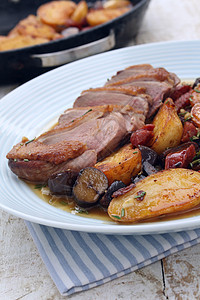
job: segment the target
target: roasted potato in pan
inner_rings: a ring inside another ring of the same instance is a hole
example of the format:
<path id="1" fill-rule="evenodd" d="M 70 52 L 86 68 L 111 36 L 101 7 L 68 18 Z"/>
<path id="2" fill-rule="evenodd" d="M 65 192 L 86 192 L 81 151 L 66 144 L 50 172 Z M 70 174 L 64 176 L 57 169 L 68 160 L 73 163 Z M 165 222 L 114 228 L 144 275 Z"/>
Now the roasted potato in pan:
<path id="1" fill-rule="evenodd" d="M 111 20 L 117 17 L 131 9 L 132 5 L 128 0 L 115 0 L 107 1 L 103 3 L 99 2 L 90 3 L 90 8 L 85 0 L 81 0 L 78 4 L 70 0 L 62 0 L 60 1 L 56 0 L 54 1 L 50 1 L 38 7 L 36 15 L 30 15 L 21 21 L 11 30 L 7 36 L 0 36 L 0 42 L 4 41 L 3 45 L 0 45 L 0 51 L 5 51 L 20 48 L 36 45 L 70 36 L 75 35 L 81 31 L 89 29 L 92 26 L 98 25 Z M 88 19 L 87 23 L 87 15 L 89 15 Z M 17 36 L 24 36 L 22 37 L 15 37 Z"/>
<path id="2" fill-rule="evenodd" d="M 104 9 L 94 10 L 89 12 L 86 17 L 87 23 L 91 26 L 96 26 L 102 24 L 120 16 L 128 11 L 129 11 L 130 8 L 128 7 L 124 7 L 122 8 Z"/>
<path id="3" fill-rule="evenodd" d="M 132 223 L 169 214 L 187 211 L 199 205 L 200 201 L 200 173 L 192 170 L 178 168 L 174 169 L 164 170 L 149 176 L 128 188 L 123 192 L 123 189 L 117 191 L 114 195 L 115 196 L 108 207 L 108 214 L 113 220 L 121 222 L 132 222 Z"/>
<path id="4" fill-rule="evenodd" d="M 127 0 L 109 0 L 103 3 L 103 8 L 108 8 L 106 9 L 110 8 L 109 9 L 124 7 L 132 5 L 131 4 L 131 2 Z"/>
<path id="5" fill-rule="evenodd" d="M 76 24 L 80 24 L 84 22 L 85 19 L 88 12 L 88 7 L 86 1 L 83 0 L 77 4 L 76 8 L 71 16 L 71 20 L 73 20 Z"/>
<path id="6" fill-rule="evenodd" d="M 178 117 L 176 109 L 172 99 L 168 98 L 164 103 L 158 112 L 153 121 L 154 129 L 153 131 L 154 135 L 151 145 L 151 148 L 154 150 L 159 154 L 160 154 L 165 150 L 168 148 L 174 147 L 179 145 L 180 143 L 183 131 L 183 126 L 179 117 Z"/>
<path id="7" fill-rule="evenodd" d="M 34 45 L 45 43 L 46 43 L 50 40 L 43 38 L 38 38 L 40 37 L 34 38 L 30 36 L 25 36 L 17 35 L 15 36 L 8 37 L 2 38 L 0 36 L 0 51 L 5 51 L 13 49 L 21 48 Z"/>
<path id="8" fill-rule="evenodd" d="M 65 26 L 76 8 L 76 3 L 72 1 L 51 1 L 40 6 L 37 11 L 37 14 L 43 23 L 54 27 L 57 28 L 60 26 Z"/>
<path id="9" fill-rule="evenodd" d="M 62 37 L 60 34 L 55 31 L 53 27 L 47 25 L 41 22 L 39 18 L 33 15 L 29 15 L 28 17 L 18 23 L 14 29 L 10 31 L 9 35 L 10 37 L 13 36 L 19 35 L 26 36 L 30 36 L 34 38 L 44 38 L 50 40 L 54 40 Z"/>
<path id="10" fill-rule="evenodd" d="M 140 150 L 138 148 L 134 149 L 133 149 L 131 144 L 129 144 L 124 146 L 104 159 L 100 162 L 96 164 L 95 163 L 95 168 L 99 169 L 100 170 L 107 176 L 109 185 L 111 185 L 114 181 L 119 180 L 120 180 L 125 184 L 129 184 L 131 181 L 131 177 L 136 175 L 140 172 L 141 168 L 142 159 Z"/>

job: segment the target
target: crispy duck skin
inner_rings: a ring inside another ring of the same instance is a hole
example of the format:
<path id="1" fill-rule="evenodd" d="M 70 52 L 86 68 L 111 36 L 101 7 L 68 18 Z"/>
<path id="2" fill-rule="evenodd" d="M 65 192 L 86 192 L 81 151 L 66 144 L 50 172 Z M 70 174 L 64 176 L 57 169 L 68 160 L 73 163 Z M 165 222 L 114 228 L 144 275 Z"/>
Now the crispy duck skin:
<path id="1" fill-rule="evenodd" d="M 43 143 L 34 140 L 32 142 L 27 140 L 23 141 L 14 146 L 12 150 L 7 154 L 7 159 L 20 160 L 34 160 L 34 161 L 38 160 L 52 163 L 57 165 L 68 160 L 76 157 L 80 155 L 87 149 L 86 145 L 78 141 L 66 141 L 64 140 L 51 145 L 46 145 Z"/>

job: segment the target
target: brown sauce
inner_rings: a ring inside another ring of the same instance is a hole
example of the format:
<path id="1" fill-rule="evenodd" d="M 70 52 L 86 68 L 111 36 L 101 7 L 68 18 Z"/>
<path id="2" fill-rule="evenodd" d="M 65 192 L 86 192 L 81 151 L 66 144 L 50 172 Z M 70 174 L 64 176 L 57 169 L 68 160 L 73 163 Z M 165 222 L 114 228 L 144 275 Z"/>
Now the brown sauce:
<path id="1" fill-rule="evenodd" d="M 97 219 L 104 221 L 106 221 L 115 222 L 108 216 L 107 211 L 100 206 L 97 206 L 92 208 L 87 211 L 86 210 L 79 207 L 77 205 L 73 197 L 62 196 L 48 195 L 42 193 L 41 189 L 36 189 L 34 184 L 28 184 L 32 191 L 41 199 L 50 205 L 56 208 L 61 209 L 69 213 L 79 215 L 82 217 Z M 141 221 L 142 222 L 137 223 L 137 224 L 153 222 L 159 222 L 176 220 L 188 218 L 198 216 L 200 216 L 200 204 L 199 206 L 194 208 L 189 211 L 185 212 L 181 212 L 150 219 Z M 127 225 L 131 225 L 134 223 L 122 223 Z M 45 188 L 47 192 L 48 188 L 47 189 Z"/>
<path id="2" fill-rule="evenodd" d="M 61 209 L 65 211 L 73 214 L 77 214 L 83 217 L 98 219 L 105 221 L 112 221 L 110 217 L 108 216 L 107 211 L 103 208 L 99 206 L 96 206 L 88 210 L 78 207 L 73 197 L 62 196 L 48 195 L 44 194 L 41 189 L 36 189 L 34 184 L 28 184 L 33 192 L 40 198 L 47 203 L 56 208 Z M 49 188 L 45 188 L 46 191 Z"/>

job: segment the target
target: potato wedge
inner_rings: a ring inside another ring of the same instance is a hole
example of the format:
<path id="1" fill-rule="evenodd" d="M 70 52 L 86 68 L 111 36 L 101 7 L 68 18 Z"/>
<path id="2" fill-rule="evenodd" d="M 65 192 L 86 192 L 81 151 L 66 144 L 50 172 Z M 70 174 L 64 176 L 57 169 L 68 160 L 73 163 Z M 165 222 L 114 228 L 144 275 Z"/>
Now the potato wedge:
<path id="1" fill-rule="evenodd" d="M 161 171 L 155 174 L 153 174 L 140 181 L 128 189 L 126 193 L 123 194 L 121 189 L 121 196 L 119 190 L 111 202 L 108 208 L 108 214 L 113 220 L 121 222 L 132 222 L 132 223 L 144 220 L 174 213 L 183 212 L 193 208 L 200 204 L 200 173 L 192 170 L 179 168 L 175 169 L 170 169 Z"/>
<path id="2" fill-rule="evenodd" d="M 183 127 L 181 122 L 177 114 L 175 106 L 172 99 L 168 98 L 164 103 L 158 112 L 153 121 L 154 126 L 155 126 L 153 131 L 154 133 L 154 137 L 151 144 L 151 148 L 157 152 L 159 154 L 160 154 L 165 150 L 168 148 L 178 146 L 180 143 L 183 131 Z"/>
<path id="3" fill-rule="evenodd" d="M 129 144 L 124 146 L 117 151 L 113 153 L 100 162 L 95 165 L 95 169 L 96 168 L 100 170 L 107 176 L 109 184 L 109 186 L 115 181 L 120 179 L 123 183 L 128 184 L 131 182 L 131 177 L 136 175 L 140 172 L 141 168 L 142 159 L 140 150 L 138 148 L 134 149 L 133 149 L 131 144 Z"/>

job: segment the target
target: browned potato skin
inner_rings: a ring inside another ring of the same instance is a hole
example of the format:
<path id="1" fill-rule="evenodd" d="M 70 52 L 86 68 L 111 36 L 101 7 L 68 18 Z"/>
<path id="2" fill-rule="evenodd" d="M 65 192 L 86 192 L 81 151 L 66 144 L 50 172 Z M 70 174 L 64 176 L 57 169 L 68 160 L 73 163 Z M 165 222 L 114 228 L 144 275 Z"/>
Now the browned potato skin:
<path id="1" fill-rule="evenodd" d="M 87 15 L 86 18 L 87 21 L 90 26 L 96 26 L 102 24 L 111 20 L 118 17 L 123 14 L 130 10 L 130 8 L 126 7 L 119 7 L 121 8 L 106 9 L 102 9 L 90 11 Z"/>
<path id="2" fill-rule="evenodd" d="M 108 214 L 113 220 L 121 222 L 129 222 L 133 223 L 144 220 L 174 213 L 184 212 L 200 204 L 200 173 L 192 170 L 178 168 L 174 169 L 164 170 L 151 175 L 140 181 L 128 192 L 113 199 L 110 204 L 108 210 Z M 137 198 L 139 190 L 146 192 L 143 201 Z"/>
<path id="3" fill-rule="evenodd" d="M 100 170 L 107 176 L 109 184 L 109 187 L 115 180 L 120 180 L 126 184 L 129 184 L 131 181 L 131 177 L 137 175 L 140 171 L 141 169 L 142 159 L 140 150 L 138 148 L 134 149 L 133 149 L 131 144 L 129 144 L 124 146 L 104 159 L 100 162 L 95 165 L 95 169 L 96 168 Z"/>
<path id="4" fill-rule="evenodd" d="M 81 24 L 85 18 L 88 12 L 88 7 L 86 1 L 82 0 L 82 1 L 78 3 L 76 8 L 71 17 L 72 20 L 78 24 Z"/>
<path id="5" fill-rule="evenodd" d="M 37 16 L 39 16 L 42 22 L 48 25 L 52 26 L 56 28 L 59 26 L 65 26 L 69 18 L 70 18 L 74 11 L 76 7 L 76 3 L 72 1 L 51 1 L 40 6 L 37 11 Z"/>
<path id="6" fill-rule="evenodd" d="M 105 9 L 109 8 L 109 9 L 124 7 L 132 5 L 130 4 L 132 3 L 128 0 L 108 0 L 110 1 L 105 1 L 107 2 L 103 3 L 103 8 L 107 8 Z"/>
<path id="7" fill-rule="evenodd" d="M 9 37 L 19 35 L 25 36 L 29 36 L 35 38 L 42 38 L 50 40 L 54 40 L 63 37 L 55 31 L 53 27 L 47 25 L 41 22 L 39 18 L 33 15 L 29 15 L 28 17 L 22 20 L 16 25 L 14 29 L 10 31 L 9 36 Z"/>
<path id="8" fill-rule="evenodd" d="M 15 35 L 17 36 L 5 37 L 5 39 L 1 39 L 0 47 L 0 51 L 4 51 L 21 48 L 28 47 L 34 45 L 45 43 L 49 42 L 49 40 L 44 38 L 34 38 L 30 36 L 29 36 Z"/>
<path id="9" fill-rule="evenodd" d="M 183 127 L 181 122 L 177 114 L 175 106 L 172 99 L 168 98 L 164 103 L 158 112 L 153 121 L 154 126 L 155 126 L 153 131 L 154 133 L 154 137 L 151 144 L 151 148 L 157 152 L 159 154 L 160 154 L 165 150 L 168 148 L 178 146 L 180 143 L 183 131 Z"/>

